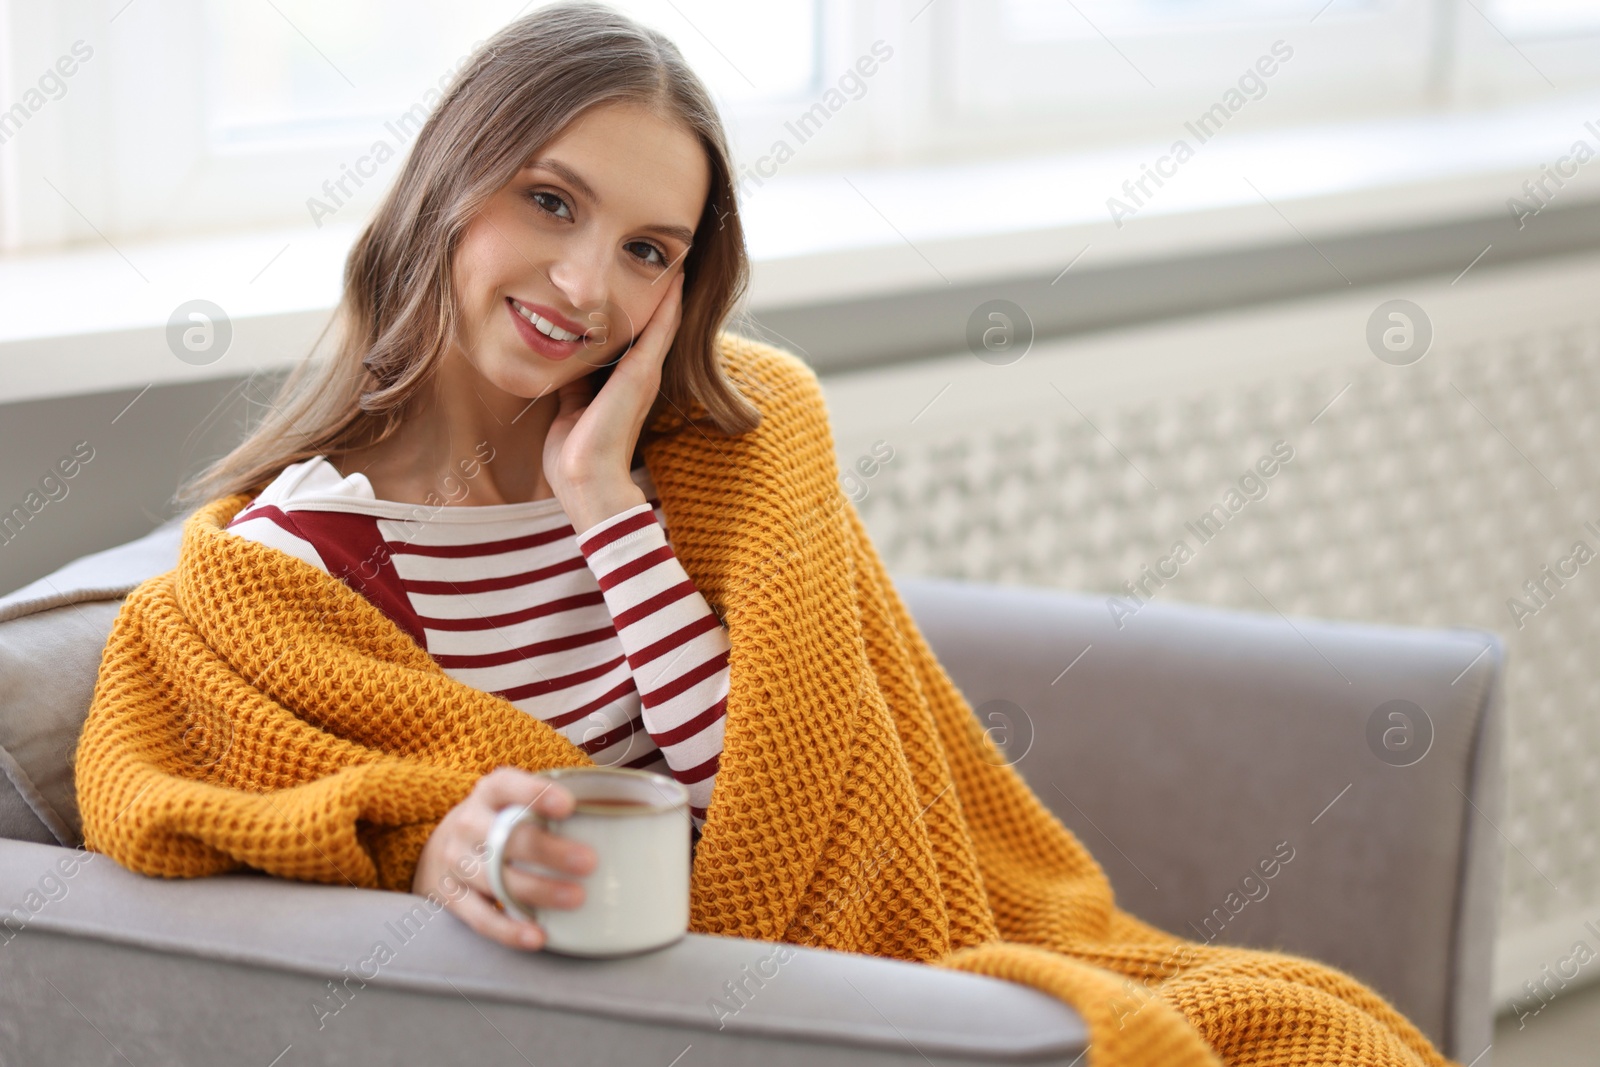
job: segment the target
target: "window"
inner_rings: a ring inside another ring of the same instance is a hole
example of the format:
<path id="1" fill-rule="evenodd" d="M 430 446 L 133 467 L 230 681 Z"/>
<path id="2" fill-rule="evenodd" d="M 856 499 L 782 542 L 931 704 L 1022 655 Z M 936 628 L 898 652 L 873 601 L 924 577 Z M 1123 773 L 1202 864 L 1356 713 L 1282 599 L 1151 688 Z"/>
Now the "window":
<path id="1" fill-rule="evenodd" d="M 0 121 L 0 232 L 8 249 L 51 245 L 67 238 L 98 241 L 98 234 L 135 237 L 360 220 L 377 204 L 421 124 L 404 116 L 425 114 L 475 47 L 532 4 L 495 0 L 271 0 L 66 0 L 48 5 L 0 0 L 0 41 L 22 69 L 46 71 L 78 41 L 90 55 L 64 95 L 14 129 Z M 820 92 L 824 0 L 765 0 L 758 6 L 723 0 L 611 0 L 613 6 L 667 32 L 707 83 L 722 109 L 736 145 L 801 110 Z M 392 149 L 383 165 L 375 163 L 373 149 L 380 141 Z"/>
<path id="2" fill-rule="evenodd" d="M 1001 17 L 1007 32 L 1014 40 L 1080 38 L 1095 38 L 1101 33 L 1118 34 L 1160 32 L 1226 24 L 1270 23 L 1275 21 L 1306 23 L 1318 10 L 1325 0 L 1118 0 L 1078 0 L 1074 4 L 1055 0 L 1001 0 Z M 1373 7 L 1372 0 L 1352 0 L 1348 7 Z"/>
<path id="3" fill-rule="evenodd" d="M 207 136 L 217 146 L 274 140 L 288 142 L 368 136 L 379 122 L 407 109 L 434 80 L 427 75 L 454 70 L 476 42 L 488 38 L 508 20 L 506 0 L 454 0 L 448 5 L 422 0 L 342 0 L 337 4 L 291 0 L 275 0 L 274 4 L 205 0 L 203 7 Z M 758 7 L 724 0 L 613 0 L 612 6 L 669 34 L 727 109 L 738 111 L 801 96 L 812 89 L 818 76 L 816 0 L 768 0 Z M 701 25 L 713 29 L 715 41 L 702 34 Z"/>
<path id="4" fill-rule="evenodd" d="M 952 71 L 948 100 L 954 113 L 978 123 L 986 116 L 1019 112 L 1048 127 L 1055 139 L 1087 145 L 1141 137 L 1154 140 L 1180 134 L 1182 123 L 1207 110 L 1233 88 L 1250 99 L 1231 124 L 1258 126 L 1381 113 L 1423 104 L 1431 80 L 1437 4 L 1428 0 L 1179 0 L 999 0 L 1000 18 L 994 18 L 992 0 L 965 0 L 956 4 Z"/>
<path id="5" fill-rule="evenodd" d="M 1230 128 L 1263 128 L 1500 104 L 1577 93 L 1600 84 L 1600 0 L 885 0 L 612 0 L 613 5 L 668 33 L 708 84 L 723 110 L 746 196 L 775 175 L 858 165 L 981 160 L 1170 140 L 1224 104 Z M 430 103 L 476 44 L 540 0 L 167 0 L 0 0 L 0 68 L 10 71 L 0 96 L 0 247 L 10 251 L 69 242 L 311 225 L 313 206 L 381 140 L 393 151 L 319 223 L 357 223 L 375 206 L 416 131 L 398 118 Z"/>
<path id="6" fill-rule="evenodd" d="M 1472 0 L 1460 14 L 1456 94 L 1464 103 L 1475 104 L 1511 96 L 1554 94 L 1594 85 L 1600 72 L 1595 52 L 1600 40 L 1600 0 Z"/>
<path id="7" fill-rule="evenodd" d="M 1600 33 L 1600 4 L 1590 0 L 1492 0 L 1483 6 L 1486 14 L 1510 37 L 1525 40 L 1568 36 L 1577 33 Z"/>

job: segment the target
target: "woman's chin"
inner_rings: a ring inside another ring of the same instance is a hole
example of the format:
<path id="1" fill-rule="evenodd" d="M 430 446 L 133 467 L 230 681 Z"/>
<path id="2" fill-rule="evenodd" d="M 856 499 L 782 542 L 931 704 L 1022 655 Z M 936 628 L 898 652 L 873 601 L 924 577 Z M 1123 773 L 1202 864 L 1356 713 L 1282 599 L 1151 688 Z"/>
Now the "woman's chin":
<path id="1" fill-rule="evenodd" d="M 513 349 L 506 358 L 496 360 L 492 365 L 480 365 L 480 375 L 488 384 L 502 392 L 530 402 L 557 394 L 562 386 L 585 377 L 615 361 L 616 356 L 601 350 L 578 350 L 571 357 L 558 361 L 546 360 L 524 349 L 520 351 Z"/>

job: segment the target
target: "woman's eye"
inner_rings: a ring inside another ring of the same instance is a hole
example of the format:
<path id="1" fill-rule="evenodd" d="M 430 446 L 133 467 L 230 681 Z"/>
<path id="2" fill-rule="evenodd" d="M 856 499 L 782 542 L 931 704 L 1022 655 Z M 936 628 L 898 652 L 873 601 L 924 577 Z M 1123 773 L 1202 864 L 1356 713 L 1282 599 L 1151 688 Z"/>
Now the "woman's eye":
<path id="1" fill-rule="evenodd" d="M 534 190 L 527 193 L 527 197 L 543 211 L 555 217 L 570 220 L 572 216 L 570 208 L 560 196 L 543 190 Z M 648 242 L 640 241 L 630 243 L 627 247 L 634 250 L 631 254 L 643 264 L 663 267 L 667 265 L 667 257 L 665 252 L 657 246 Z M 555 207 L 549 206 L 552 201 Z"/>
<path id="2" fill-rule="evenodd" d="M 664 252 L 656 246 L 647 242 L 632 242 L 629 247 L 635 249 L 645 249 L 645 255 L 634 255 L 646 264 L 664 266 L 666 262 L 666 257 Z M 657 257 L 653 262 L 649 257 L 652 253 Z"/>
<path id="3" fill-rule="evenodd" d="M 540 208 L 550 214 L 565 218 L 570 218 L 570 211 L 565 202 L 559 196 L 545 191 L 535 190 L 528 194 L 529 199 L 536 203 Z M 566 211 L 565 215 L 549 207 L 541 197 L 555 202 L 561 209 Z"/>

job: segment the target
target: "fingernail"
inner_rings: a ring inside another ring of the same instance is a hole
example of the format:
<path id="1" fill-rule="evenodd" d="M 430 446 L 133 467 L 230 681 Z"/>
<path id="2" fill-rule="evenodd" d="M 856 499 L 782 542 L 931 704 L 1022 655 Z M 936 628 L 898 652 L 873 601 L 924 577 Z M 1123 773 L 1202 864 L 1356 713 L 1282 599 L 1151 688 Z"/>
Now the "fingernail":
<path id="1" fill-rule="evenodd" d="M 521 933 L 521 942 L 530 947 L 536 947 L 539 943 L 540 938 L 538 932 L 534 930 L 526 930 Z"/>

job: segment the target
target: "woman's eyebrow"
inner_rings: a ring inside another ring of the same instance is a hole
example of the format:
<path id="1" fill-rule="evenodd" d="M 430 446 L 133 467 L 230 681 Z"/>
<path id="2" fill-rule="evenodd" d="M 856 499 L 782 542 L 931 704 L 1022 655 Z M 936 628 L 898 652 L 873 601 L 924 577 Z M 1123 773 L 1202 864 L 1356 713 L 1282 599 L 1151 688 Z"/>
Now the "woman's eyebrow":
<path id="1" fill-rule="evenodd" d="M 575 170 L 565 163 L 557 159 L 538 159 L 527 164 L 527 169 L 542 167 L 559 175 L 578 190 L 584 197 L 599 206 L 601 202 L 600 197 L 590 184 Z"/>
<path id="2" fill-rule="evenodd" d="M 534 160 L 527 164 L 527 169 L 541 167 L 557 174 L 569 183 L 596 206 L 601 206 L 601 199 L 595 190 L 578 172 L 562 161 L 553 158 Z M 686 244 L 693 244 L 694 231 L 690 228 L 678 225 L 658 224 L 648 224 L 643 229 L 675 238 Z"/>
<path id="3" fill-rule="evenodd" d="M 693 231 L 686 227 L 676 225 L 656 224 L 648 224 L 642 229 L 677 239 L 687 245 L 693 243 Z"/>

